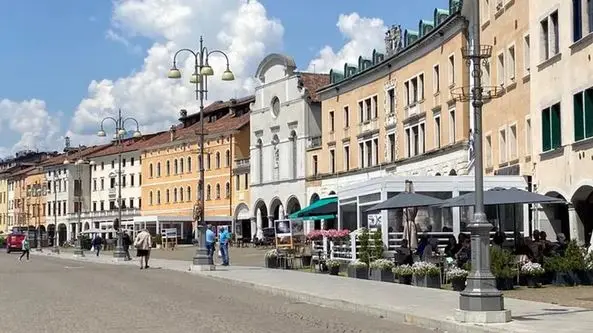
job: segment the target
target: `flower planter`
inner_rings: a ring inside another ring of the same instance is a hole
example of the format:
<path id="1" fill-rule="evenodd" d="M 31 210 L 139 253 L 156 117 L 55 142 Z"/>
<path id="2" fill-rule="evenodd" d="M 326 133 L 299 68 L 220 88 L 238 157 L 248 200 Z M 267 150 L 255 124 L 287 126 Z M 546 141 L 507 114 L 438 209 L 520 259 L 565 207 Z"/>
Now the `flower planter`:
<path id="1" fill-rule="evenodd" d="M 571 276 L 572 275 L 567 272 L 555 272 L 555 275 L 552 284 L 558 286 L 572 286 L 574 285 L 574 281 Z"/>
<path id="2" fill-rule="evenodd" d="M 368 269 L 367 267 L 359 268 L 352 267 L 348 267 L 348 277 L 359 279 L 367 279 L 369 278 L 368 273 Z"/>
<path id="3" fill-rule="evenodd" d="M 265 267 L 268 268 L 278 268 L 278 266 L 277 257 L 266 257 L 265 260 Z"/>
<path id="4" fill-rule="evenodd" d="M 375 281 L 390 282 L 394 282 L 394 275 L 392 271 L 388 270 L 372 269 L 371 272 L 371 279 Z"/>
<path id="5" fill-rule="evenodd" d="M 425 282 L 424 283 L 425 287 L 430 288 L 440 289 L 441 287 L 441 281 L 440 276 L 436 275 L 437 276 L 425 276 L 424 278 Z"/>
<path id="6" fill-rule="evenodd" d="M 514 283 L 513 278 L 496 278 L 495 280 L 497 289 L 502 291 L 503 290 L 513 290 L 514 288 Z"/>
<path id="7" fill-rule="evenodd" d="M 414 275 L 412 277 L 412 285 L 415 286 L 420 287 L 424 287 L 426 286 L 424 276 L 420 276 Z"/>
<path id="8" fill-rule="evenodd" d="M 464 290 L 466 286 L 466 278 L 457 278 L 451 280 L 452 288 L 454 291 L 458 291 L 459 292 Z"/>
<path id="9" fill-rule="evenodd" d="M 403 276 L 399 276 L 398 279 L 399 284 L 410 285 L 412 284 L 412 276 L 410 275 L 407 275 Z"/>
<path id="10" fill-rule="evenodd" d="M 528 288 L 541 288 L 540 277 L 538 276 L 526 276 L 526 280 Z"/>
<path id="11" fill-rule="evenodd" d="M 340 270 L 340 266 L 330 266 L 329 269 L 329 275 L 332 275 L 337 276 L 339 274 Z"/>

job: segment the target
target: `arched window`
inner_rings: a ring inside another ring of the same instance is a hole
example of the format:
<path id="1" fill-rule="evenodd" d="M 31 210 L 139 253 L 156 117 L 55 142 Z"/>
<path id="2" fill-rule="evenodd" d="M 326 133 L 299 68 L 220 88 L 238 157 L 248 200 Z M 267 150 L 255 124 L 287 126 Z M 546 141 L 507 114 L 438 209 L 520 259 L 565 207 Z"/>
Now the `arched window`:
<path id="1" fill-rule="evenodd" d="M 157 192 L 157 205 L 160 205 L 161 203 L 161 193 L 159 189 Z"/>
<path id="2" fill-rule="evenodd" d="M 170 161 L 167 160 L 166 163 L 166 176 L 170 176 Z"/>
<path id="3" fill-rule="evenodd" d="M 211 198 L 211 185 L 208 184 L 206 188 L 206 200 L 210 200 Z"/>
<path id="4" fill-rule="evenodd" d="M 151 162 L 149 165 L 149 174 L 150 178 L 153 178 L 154 175 L 153 170 L 153 165 Z"/>
<path id="5" fill-rule="evenodd" d="M 226 150 L 225 157 L 225 167 L 230 167 L 231 165 L 231 155 L 230 150 Z"/>
<path id="6" fill-rule="evenodd" d="M 216 199 L 220 199 L 220 184 L 216 184 Z"/>
<path id="7" fill-rule="evenodd" d="M 216 152 L 215 159 L 215 165 L 216 169 L 219 169 L 221 165 L 220 164 L 220 153 L 218 152 Z"/>
<path id="8" fill-rule="evenodd" d="M 178 192 L 177 188 L 174 188 L 173 191 L 173 199 L 175 203 L 178 202 Z"/>
<path id="9" fill-rule="evenodd" d="M 158 161 L 156 171 L 157 177 L 160 177 L 161 175 L 161 163 L 159 162 Z"/>
<path id="10" fill-rule="evenodd" d="M 174 173 L 176 176 L 179 172 L 179 168 L 178 161 L 176 158 L 174 161 Z"/>
<path id="11" fill-rule="evenodd" d="M 184 173 L 184 166 L 185 162 L 183 158 L 180 158 L 179 161 L 179 171 L 180 173 Z"/>
<path id="12" fill-rule="evenodd" d="M 165 197 L 166 201 L 164 202 L 169 203 L 170 203 L 170 191 L 168 188 L 166 191 L 166 199 Z"/>
<path id="13" fill-rule="evenodd" d="M 149 193 L 149 205 L 153 205 L 153 193 L 151 190 Z"/>
<path id="14" fill-rule="evenodd" d="M 192 200 L 192 196 L 191 187 L 189 186 L 187 186 L 187 201 L 191 201 Z"/>
<path id="15" fill-rule="evenodd" d="M 230 198 L 230 184 L 228 181 L 225 186 L 225 196 L 226 198 Z"/>
<path id="16" fill-rule="evenodd" d="M 211 167 L 211 155 L 212 154 L 208 153 L 206 154 L 205 155 L 206 159 L 205 164 L 205 169 L 209 170 Z"/>
<path id="17" fill-rule="evenodd" d="M 187 157 L 187 172 L 190 173 L 192 172 L 192 161 L 191 157 Z"/>
<path id="18" fill-rule="evenodd" d="M 292 130 L 290 139 L 291 143 L 291 156 L 292 176 L 294 180 L 297 176 L 297 165 L 298 161 L 297 152 L 297 135 L 295 131 L 293 131 Z"/>

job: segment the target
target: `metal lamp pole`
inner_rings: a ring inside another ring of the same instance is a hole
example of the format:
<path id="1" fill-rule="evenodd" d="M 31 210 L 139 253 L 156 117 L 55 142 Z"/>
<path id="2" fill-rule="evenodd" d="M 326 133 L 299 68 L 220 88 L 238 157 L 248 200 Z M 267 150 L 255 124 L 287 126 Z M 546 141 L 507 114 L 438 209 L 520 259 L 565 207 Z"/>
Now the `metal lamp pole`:
<path id="1" fill-rule="evenodd" d="M 173 79 L 181 79 L 181 73 L 177 66 L 177 56 L 183 52 L 188 52 L 194 57 L 194 72 L 191 77 L 190 83 L 195 84 L 196 101 L 199 101 L 200 119 L 200 153 L 199 164 L 200 168 L 199 197 L 199 221 L 196 221 L 197 227 L 198 248 L 193 259 L 193 265 L 201 267 L 210 267 L 207 251 L 205 246 L 206 240 L 205 231 L 206 227 L 205 218 L 205 197 L 204 193 L 205 189 L 204 150 L 204 138 L 205 134 L 204 127 L 204 99 L 207 99 L 208 88 L 207 87 L 207 77 L 215 74 L 209 63 L 209 56 L 213 54 L 217 53 L 225 57 L 226 61 L 226 69 L 223 73 L 221 79 L 224 81 L 233 81 L 235 78 L 233 73 L 229 67 L 229 59 L 225 52 L 218 50 L 209 50 L 204 46 L 203 37 L 200 35 L 199 49 L 195 50 L 184 48 L 177 51 L 173 58 L 173 65 L 171 69 L 168 73 L 168 78 Z"/>
<path id="2" fill-rule="evenodd" d="M 40 225 L 41 227 L 40 218 L 40 212 L 39 207 L 41 199 L 42 192 L 42 188 L 41 184 L 35 184 L 35 188 L 36 204 L 34 209 L 37 222 L 37 243 L 36 250 L 40 252 L 42 251 L 41 240 L 42 235 L 41 232 Z"/>
<path id="3" fill-rule="evenodd" d="M 123 247 L 123 235 L 120 230 L 122 218 L 122 198 L 121 194 L 122 180 L 122 163 L 123 143 L 126 134 L 125 123 L 131 121 L 136 124 L 136 129 L 133 134 L 133 138 L 138 138 L 142 136 L 141 132 L 139 130 L 139 123 L 135 118 L 129 117 L 123 118 L 122 116 L 121 109 L 118 109 L 118 118 L 106 117 L 101 121 L 100 129 L 97 135 L 100 137 L 105 137 L 106 133 L 103 125 L 106 120 L 114 121 L 116 133 L 114 135 L 116 145 L 118 145 L 118 196 L 117 200 L 118 206 L 118 214 L 117 223 L 114 223 L 114 229 L 116 229 L 117 235 L 117 242 L 113 257 L 116 259 L 122 259 L 126 258 L 126 253 Z"/>

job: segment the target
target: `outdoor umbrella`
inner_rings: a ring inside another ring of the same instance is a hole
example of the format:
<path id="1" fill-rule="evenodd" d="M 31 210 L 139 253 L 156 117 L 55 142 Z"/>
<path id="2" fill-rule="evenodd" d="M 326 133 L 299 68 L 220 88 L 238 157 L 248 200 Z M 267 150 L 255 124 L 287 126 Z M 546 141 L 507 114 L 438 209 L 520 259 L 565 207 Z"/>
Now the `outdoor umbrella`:
<path id="1" fill-rule="evenodd" d="M 484 192 L 484 205 L 520 204 L 555 204 L 566 203 L 563 199 L 556 198 L 543 195 L 514 188 L 509 188 L 509 189 L 497 187 Z M 441 208 L 456 207 L 471 206 L 475 205 L 475 192 L 471 192 L 466 194 L 446 200 L 445 202 L 440 205 Z"/>

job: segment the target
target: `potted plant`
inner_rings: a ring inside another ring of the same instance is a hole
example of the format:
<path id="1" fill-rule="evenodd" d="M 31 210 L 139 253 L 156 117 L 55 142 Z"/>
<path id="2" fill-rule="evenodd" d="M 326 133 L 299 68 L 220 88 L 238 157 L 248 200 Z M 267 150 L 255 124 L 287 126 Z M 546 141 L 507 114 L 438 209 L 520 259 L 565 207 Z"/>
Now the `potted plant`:
<path id="1" fill-rule="evenodd" d="M 335 275 L 337 276 L 339 274 L 341 265 L 340 261 L 331 259 L 326 261 L 326 264 L 329 270 L 329 274 L 331 275 Z"/>
<path id="2" fill-rule="evenodd" d="M 582 280 L 587 280 L 585 274 L 586 265 L 585 261 L 585 257 L 582 249 L 578 246 L 577 242 L 573 240 L 569 242 L 565 251 L 564 255 L 566 262 L 569 276 L 571 277 L 575 285 L 586 284 L 587 281 Z"/>
<path id="3" fill-rule="evenodd" d="M 265 254 L 265 267 L 268 268 L 278 268 L 278 263 L 277 261 L 278 257 L 278 253 L 276 249 L 271 249 L 273 250 L 268 250 Z"/>
<path id="4" fill-rule="evenodd" d="M 369 245 L 369 237 L 370 237 L 368 229 L 363 227 L 361 231 L 358 235 L 358 240 L 360 247 L 358 252 L 358 256 L 359 260 L 363 262 L 368 266 L 370 263 L 370 259 L 371 253 Z"/>
<path id="5" fill-rule="evenodd" d="M 589 252 L 591 253 L 586 253 L 584 254 L 585 262 L 585 277 L 589 285 L 593 284 L 593 252 Z"/>
<path id="6" fill-rule="evenodd" d="M 377 259 L 371 263 L 370 267 L 371 271 L 371 279 L 376 281 L 389 282 L 394 282 L 394 276 L 393 272 L 394 264 L 392 261 L 385 259 Z"/>
<path id="7" fill-rule="evenodd" d="M 413 275 L 413 284 L 420 287 L 437 288 L 437 289 L 441 287 L 440 274 L 440 268 L 434 264 L 426 262 L 417 262 L 412 265 Z"/>
<path id="8" fill-rule="evenodd" d="M 406 265 L 401 265 L 394 268 L 393 271 L 399 282 L 401 284 L 411 285 L 412 284 L 412 280 L 413 272 L 412 268 L 410 265 L 404 264 Z"/>
<path id="9" fill-rule="evenodd" d="M 491 265 L 491 271 L 495 278 L 496 285 L 497 289 L 502 290 L 512 290 L 514 287 L 514 279 L 518 273 L 514 267 L 514 257 L 511 252 L 496 246 L 490 247 Z"/>
<path id="10" fill-rule="evenodd" d="M 525 276 L 527 280 L 527 284 L 529 288 L 538 288 L 542 286 L 540 280 L 541 276 L 545 274 L 544 268 L 538 263 L 528 262 L 521 266 L 521 275 Z"/>
<path id="11" fill-rule="evenodd" d="M 360 260 L 355 260 L 348 265 L 348 276 L 352 278 L 363 279 L 368 279 L 368 270 L 369 268 L 368 264 Z"/>
<path id="12" fill-rule="evenodd" d="M 574 281 L 569 273 L 570 270 L 566 258 L 558 255 L 556 255 L 545 259 L 544 264 L 544 269 L 548 272 L 553 275 L 552 284 L 558 286 L 574 286 Z"/>
<path id="13" fill-rule="evenodd" d="M 469 272 L 463 269 L 456 267 L 451 268 L 447 273 L 447 279 L 452 285 L 453 290 L 456 291 L 461 291 L 465 290 L 467 277 Z"/>

